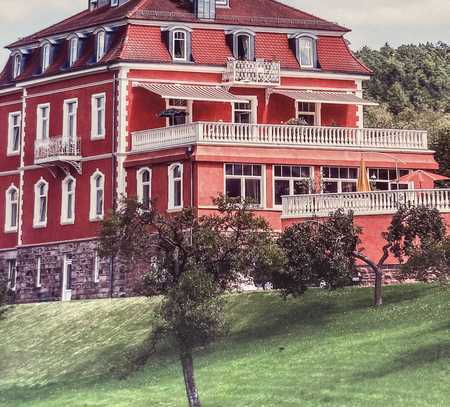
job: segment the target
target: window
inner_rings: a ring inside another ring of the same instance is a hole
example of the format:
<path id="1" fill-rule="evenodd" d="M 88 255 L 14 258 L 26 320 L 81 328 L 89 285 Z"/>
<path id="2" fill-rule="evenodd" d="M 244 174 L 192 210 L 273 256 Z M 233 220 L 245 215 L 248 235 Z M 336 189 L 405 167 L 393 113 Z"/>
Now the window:
<path id="1" fill-rule="evenodd" d="M 42 47 L 42 51 L 41 55 L 42 59 L 42 72 L 45 72 L 48 68 L 50 66 L 51 58 L 51 44 L 49 43 L 45 43 Z"/>
<path id="2" fill-rule="evenodd" d="M 105 179 L 103 174 L 97 169 L 95 173 L 91 177 L 91 190 L 90 213 L 90 219 L 91 221 L 103 219 L 104 213 L 104 183 Z"/>
<path id="3" fill-rule="evenodd" d="M 12 184 L 6 191 L 5 216 L 5 232 L 13 232 L 17 231 L 18 221 L 18 200 L 19 192 L 17 188 Z"/>
<path id="4" fill-rule="evenodd" d="M 369 172 L 369 178 L 372 187 L 376 190 L 382 191 L 391 190 L 404 189 L 408 189 L 409 187 L 408 183 L 397 183 L 396 180 L 401 177 L 405 175 L 409 174 L 409 170 L 401 169 L 397 170 L 393 169 L 372 168 L 368 170 Z"/>
<path id="5" fill-rule="evenodd" d="M 168 99 L 167 104 L 167 110 L 171 111 L 171 114 L 169 115 L 167 125 L 169 126 L 173 126 L 185 124 L 189 121 L 190 112 L 192 109 L 192 105 L 190 101 L 179 99 Z"/>
<path id="6" fill-rule="evenodd" d="M 8 142 L 7 151 L 8 155 L 18 154 L 20 149 L 21 125 L 21 112 L 14 112 L 9 114 L 8 127 Z"/>
<path id="7" fill-rule="evenodd" d="M 235 58 L 239 60 L 243 60 L 248 61 L 254 60 L 254 35 L 250 33 L 245 32 L 238 32 L 234 34 L 233 45 L 233 53 Z"/>
<path id="8" fill-rule="evenodd" d="M 168 209 L 181 209 L 183 205 L 183 165 L 178 163 L 169 166 L 168 170 L 169 180 L 169 190 Z"/>
<path id="9" fill-rule="evenodd" d="M 244 164 L 225 164 L 225 195 L 231 198 L 237 198 L 244 200 L 252 201 L 253 204 L 262 206 L 263 185 L 262 166 L 260 165 Z"/>
<path id="10" fill-rule="evenodd" d="M 36 267 L 36 278 L 35 282 L 36 288 L 40 288 L 42 283 L 41 270 L 42 263 L 41 260 L 41 256 L 38 256 L 36 262 L 37 260 Z"/>
<path id="11" fill-rule="evenodd" d="M 74 223 L 75 217 L 75 196 L 76 180 L 72 176 L 68 176 L 62 181 L 61 218 L 61 224 L 70 224 Z"/>
<path id="12" fill-rule="evenodd" d="M 8 274 L 8 278 L 7 287 L 11 290 L 15 291 L 16 287 L 17 272 L 17 268 L 16 259 L 9 259 L 8 261 L 7 259 Z"/>
<path id="13" fill-rule="evenodd" d="M 252 115 L 252 110 L 251 103 L 234 103 L 234 123 L 251 123 Z"/>
<path id="14" fill-rule="evenodd" d="M 298 39 L 299 47 L 299 62 L 302 67 L 314 67 L 314 42 L 313 38 L 309 37 L 301 37 Z"/>
<path id="15" fill-rule="evenodd" d="M 49 131 L 50 109 L 50 104 L 42 104 L 37 106 L 37 139 L 44 140 L 49 138 Z"/>
<path id="16" fill-rule="evenodd" d="M 357 190 L 358 168 L 334 167 L 322 167 L 323 185 L 323 193 L 328 193 L 356 192 Z"/>
<path id="17" fill-rule="evenodd" d="M 93 277 L 94 284 L 99 282 L 100 266 L 100 256 L 99 256 L 97 251 L 95 251 L 94 258 Z"/>
<path id="18" fill-rule="evenodd" d="M 106 52 L 106 35 L 105 31 L 102 30 L 97 33 L 96 40 L 96 62 L 99 62 L 104 56 Z"/>
<path id="19" fill-rule="evenodd" d="M 64 264 L 63 285 L 63 290 L 64 294 L 67 291 L 71 291 L 72 287 L 72 278 L 73 264 L 73 260 L 71 255 L 65 255 L 64 258 Z M 65 298 L 63 299 L 69 299 L 69 297 Z"/>
<path id="20" fill-rule="evenodd" d="M 22 72 L 22 56 L 18 51 L 13 57 L 13 79 L 17 78 Z"/>
<path id="21" fill-rule="evenodd" d="M 180 30 L 172 31 L 173 40 L 172 42 L 173 46 L 172 53 L 173 59 L 176 60 L 187 61 L 187 32 Z"/>
<path id="22" fill-rule="evenodd" d="M 119 5 L 119 0 L 111 0 L 111 7 L 114 7 Z"/>
<path id="23" fill-rule="evenodd" d="M 137 195 L 138 201 L 142 204 L 145 209 L 150 209 L 151 193 L 151 170 L 148 168 L 141 168 L 137 173 Z"/>
<path id="24" fill-rule="evenodd" d="M 69 40 L 69 66 L 72 67 L 78 59 L 78 49 L 79 39 L 76 37 L 74 37 Z"/>
<path id="25" fill-rule="evenodd" d="M 64 101 L 63 135 L 66 140 L 74 141 L 77 137 L 77 114 L 78 102 L 76 99 Z"/>
<path id="26" fill-rule="evenodd" d="M 103 139 L 105 136 L 105 114 L 106 94 L 97 94 L 92 96 L 91 101 L 91 139 Z"/>
<path id="27" fill-rule="evenodd" d="M 311 126 L 320 125 L 318 116 L 317 112 L 319 104 L 312 103 L 306 102 L 297 102 L 297 119 L 304 125 Z"/>
<path id="28" fill-rule="evenodd" d="M 34 212 L 34 216 L 33 227 L 45 227 L 47 223 L 47 218 L 48 196 L 48 183 L 42 179 L 36 183 L 35 188 L 35 197 Z"/>
<path id="29" fill-rule="evenodd" d="M 282 196 L 287 195 L 301 195 L 310 193 L 311 179 L 312 179 L 311 175 L 313 174 L 311 167 L 277 165 L 273 167 L 274 173 L 274 205 L 279 207 L 282 203 Z"/>

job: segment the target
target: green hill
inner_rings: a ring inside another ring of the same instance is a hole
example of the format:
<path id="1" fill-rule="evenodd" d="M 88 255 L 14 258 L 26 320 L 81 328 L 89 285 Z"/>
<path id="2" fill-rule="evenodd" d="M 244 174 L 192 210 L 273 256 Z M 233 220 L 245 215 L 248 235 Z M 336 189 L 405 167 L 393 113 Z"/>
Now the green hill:
<path id="1" fill-rule="evenodd" d="M 450 373 L 450 290 L 423 285 L 386 287 L 384 308 L 378 310 L 371 308 L 371 290 L 356 288 L 333 292 L 310 290 L 303 298 L 283 300 L 275 293 L 247 293 L 229 296 L 227 304 L 227 316 L 230 330 L 228 339 L 196 354 L 197 379 L 204 407 L 335 406 L 404 406 L 437 407 L 450 405 L 449 379 Z M 156 300 L 128 299 L 20 305 L 9 310 L 0 324 L 0 406 L 64 407 L 99 406 L 165 407 L 186 405 L 182 378 L 178 361 L 167 347 L 151 357 L 143 368 L 131 371 L 129 360 L 139 359 Z"/>

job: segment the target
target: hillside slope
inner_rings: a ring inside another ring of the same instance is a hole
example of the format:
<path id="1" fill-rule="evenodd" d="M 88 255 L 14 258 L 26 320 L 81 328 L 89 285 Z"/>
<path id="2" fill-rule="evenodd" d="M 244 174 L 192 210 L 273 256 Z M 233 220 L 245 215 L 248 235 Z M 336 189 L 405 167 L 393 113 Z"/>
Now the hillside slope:
<path id="1" fill-rule="evenodd" d="M 229 338 L 196 355 L 197 379 L 205 407 L 338 406 L 405 406 L 436 407 L 450 405 L 449 379 L 450 371 L 450 290 L 421 285 L 385 288 L 385 307 L 379 311 L 371 308 L 371 290 L 355 288 L 330 293 L 322 290 L 311 290 L 303 298 L 283 300 L 275 293 L 250 293 L 229 296 L 227 314 L 230 329 Z M 157 300 L 129 299 L 21 305 L 9 310 L 0 324 L 0 405 L 17 407 L 144 406 L 185 406 L 184 388 L 178 361 L 169 349 L 152 356 L 143 369 L 131 371 L 129 360 L 138 359 Z"/>

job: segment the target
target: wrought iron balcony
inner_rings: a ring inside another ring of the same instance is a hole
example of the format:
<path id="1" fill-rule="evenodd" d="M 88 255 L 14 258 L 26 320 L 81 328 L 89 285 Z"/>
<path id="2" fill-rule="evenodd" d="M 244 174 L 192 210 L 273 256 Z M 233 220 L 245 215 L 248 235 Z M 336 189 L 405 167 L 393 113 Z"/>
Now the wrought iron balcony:
<path id="1" fill-rule="evenodd" d="M 79 163 L 81 159 L 81 147 L 80 138 L 73 139 L 69 139 L 65 137 L 50 137 L 49 139 L 35 140 L 35 148 L 34 163 L 38 165 L 65 163 L 74 166 L 79 172 L 80 170 Z"/>
<path id="2" fill-rule="evenodd" d="M 284 147 L 309 147 L 377 150 L 384 151 L 388 150 L 397 151 L 427 151 L 427 132 L 416 130 L 368 129 L 333 127 L 287 125 L 240 124 L 217 122 L 213 123 L 205 122 L 196 122 L 190 124 L 139 131 L 132 134 L 132 151 L 157 150 L 180 146 L 194 144 L 263 146 Z"/>
<path id="3" fill-rule="evenodd" d="M 235 60 L 228 60 L 226 70 L 223 76 L 223 81 L 232 84 L 241 84 L 261 86 L 280 86 L 280 62 L 259 60 L 255 61 Z"/>
<path id="4" fill-rule="evenodd" d="M 450 212 L 450 189 L 431 189 L 427 190 L 408 190 L 341 193 L 283 196 L 282 218 L 286 219 L 295 218 L 307 218 L 316 216 L 323 217 L 329 216 L 330 213 L 339 209 L 352 210 L 355 215 L 391 214 L 396 212 L 401 205 L 418 206 L 423 205 L 431 208 L 435 208 L 442 212 Z"/>

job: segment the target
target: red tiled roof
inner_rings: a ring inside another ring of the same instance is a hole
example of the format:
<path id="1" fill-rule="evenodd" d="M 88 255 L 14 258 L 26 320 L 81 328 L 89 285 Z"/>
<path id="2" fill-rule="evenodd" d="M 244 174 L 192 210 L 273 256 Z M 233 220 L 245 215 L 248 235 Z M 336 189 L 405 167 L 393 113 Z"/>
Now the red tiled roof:
<path id="1" fill-rule="evenodd" d="M 193 6 L 191 0 L 131 0 L 120 7 L 113 8 L 106 6 L 93 11 L 85 10 L 52 26 L 12 43 L 8 47 L 13 48 L 35 42 L 46 37 L 122 20 L 127 18 L 131 19 L 148 20 L 213 23 L 238 25 L 280 27 L 304 29 L 329 30 L 343 32 L 349 32 L 347 28 L 312 15 L 273 0 L 230 0 L 230 8 L 217 8 L 215 20 L 211 22 L 197 19 L 193 13 Z"/>

